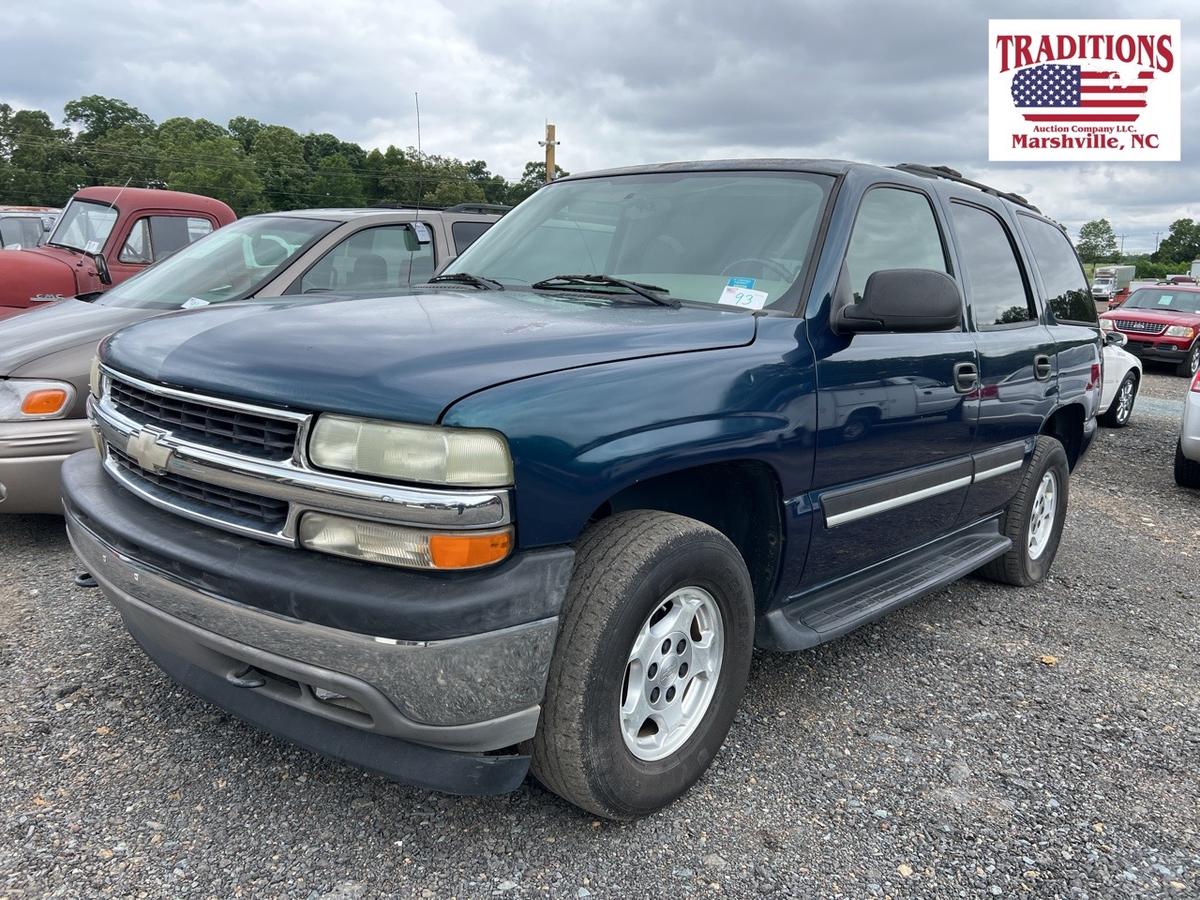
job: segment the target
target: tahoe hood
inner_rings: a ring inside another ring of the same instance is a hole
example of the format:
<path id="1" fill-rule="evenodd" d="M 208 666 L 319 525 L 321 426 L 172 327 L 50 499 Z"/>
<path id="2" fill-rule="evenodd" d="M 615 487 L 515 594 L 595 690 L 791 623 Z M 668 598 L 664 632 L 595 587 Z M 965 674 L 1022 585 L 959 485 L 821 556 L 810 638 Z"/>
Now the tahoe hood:
<path id="1" fill-rule="evenodd" d="M 753 340 L 756 324 L 752 314 L 719 308 L 653 306 L 625 296 L 601 299 L 576 295 L 569 297 L 513 291 L 429 293 L 378 299 L 261 300 L 158 317 L 118 332 L 106 342 L 103 358 L 111 368 L 154 382 L 216 395 L 302 410 L 327 411 L 417 423 L 434 423 L 456 399 L 493 385 L 558 370 L 655 355 L 745 345 Z"/>

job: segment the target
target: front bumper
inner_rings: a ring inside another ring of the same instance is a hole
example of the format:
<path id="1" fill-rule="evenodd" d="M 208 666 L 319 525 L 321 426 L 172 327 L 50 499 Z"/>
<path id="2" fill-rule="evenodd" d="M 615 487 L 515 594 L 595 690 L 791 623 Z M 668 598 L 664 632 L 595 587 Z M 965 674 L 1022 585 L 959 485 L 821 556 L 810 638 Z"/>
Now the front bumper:
<path id="1" fill-rule="evenodd" d="M 68 534 L 79 557 L 150 657 L 189 689 L 243 718 L 308 747 L 408 782 L 455 792 L 478 793 L 509 790 L 523 779 L 529 759 L 512 748 L 534 735 L 557 630 L 557 614 L 573 557 L 569 549 L 527 555 L 540 574 L 532 580 L 517 567 L 509 567 L 517 602 L 506 605 L 518 620 L 531 608 L 523 593 L 538 589 L 556 613 L 489 629 L 472 629 L 470 618 L 459 622 L 461 636 L 415 640 L 351 630 L 260 607 L 252 584 L 239 593 L 237 574 L 244 558 L 281 555 L 296 571 L 287 587 L 302 595 L 306 566 L 314 560 L 345 575 L 339 560 L 267 545 L 193 525 L 135 499 L 104 474 L 95 453 L 79 453 L 62 468 Z M 432 626 L 418 607 L 443 603 L 466 611 L 453 585 L 479 583 L 478 579 L 446 580 L 416 573 L 390 571 L 410 588 L 381 599 L 403 607 L 409 604 L 423 634 Z M 226 559 L 226 572 L 196 570 L 184 547 L 196 531 L 200 539 Z M 354 564 L 360 576 L 385 567 Z"/>
<path id="2" fill-rule="evenodd" d="M 1178 364 L 1186 361 L 1191 344 L 1174 342 L 1169 339 L 1158 337 L 1144 339 L 1128 332 L 1122 332 L 1128 339 L 1124 347 L 1125 350 L 1141 358 Z"/>
<path id="3" fill-rule="evenodd" d="M 70 455 L 93 445 L 92 432 L 87 418 L 0 423 L 0 513 L 26 514 L 31 513 L 61 514 L 60 471 L 63 462 Z"/>

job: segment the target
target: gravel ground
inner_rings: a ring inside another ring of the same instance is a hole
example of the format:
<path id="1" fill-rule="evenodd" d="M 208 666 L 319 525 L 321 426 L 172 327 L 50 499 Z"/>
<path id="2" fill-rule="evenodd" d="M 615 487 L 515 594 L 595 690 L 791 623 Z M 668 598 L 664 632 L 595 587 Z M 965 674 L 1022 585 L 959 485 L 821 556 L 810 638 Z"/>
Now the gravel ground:
<path id="1" fill-rule="evenodd" d="M 1171 463 L 1184 380 L 1157 370 L 1148 374 L 1131 428 L 1103 433 L 1073 482 L 1067 530 L 1051 580 L 1024 591 L 967 579 L 834 643 L 797 655 L 758 654 L 743 709 L 710 773 L 686 798 L 661 814 L 627 826 L 595 821 L 529 782 L 512 796 L 467 800 L 406 788 L 309 754 L 244 726 L 177 688 L 142 656 L 98 593 L 71 586 L 72 559 L 59 519 L 4 518 L 0 538 L 0 897 L 101 895 L 190 897 L 559 896 L 573 897 L 684 896 L 1200 896 L 1200 583 L 1200 496 L 1173 485 Z"/>

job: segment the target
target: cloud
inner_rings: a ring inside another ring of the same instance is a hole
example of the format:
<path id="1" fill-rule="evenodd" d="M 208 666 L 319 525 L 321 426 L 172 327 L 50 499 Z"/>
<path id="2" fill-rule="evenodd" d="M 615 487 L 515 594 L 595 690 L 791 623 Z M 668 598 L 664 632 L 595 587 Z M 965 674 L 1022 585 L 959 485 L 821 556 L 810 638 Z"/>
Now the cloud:
<path id="1" fill-rule="evenodd" d="M 1120 2 L 1106 16 L 1184 18 L 1184 158 L 1182 163 L 1104 164 L 988 164 L 986 142 L 987 3 L 824 2 L 788 0 L 756 3 L 698 2 L 436 2 L 379 3 L 360 0 L 171 3 L 164 0 L 110 0 L 106 3 L 43 2 L 9 8 L 0 42 L 5 68 L 0 99 L 60 114 L 63 102 L 91 92 L 123 98 L 159 120 L 179 114 L 222 122 L 242 114 L 304 130 L 328 131 L 368 146 L 416 143 L 413 93 L 420 91 L 424 150 L 488 161 L 494 171 L 516 178 L 527 160 L 537 157 L 545 119 L 558 124 L 560 164 L 572 171 L 674 159 L 737 156 L 828 156 L 888 163 L 907 161 L 945 164 L 1028 197 L 1074 232 L 1085 220 L 1105 215 L 1126 238 L 1126 249 L 1148 249 L 1176 217 L 1200 217 L 1200 83 L 1188 74 L 1200 48 L 1183 4 Z M 1047 17 L 1083 14 L 1071 3 L 1019 0 L 993 15 Z"/>

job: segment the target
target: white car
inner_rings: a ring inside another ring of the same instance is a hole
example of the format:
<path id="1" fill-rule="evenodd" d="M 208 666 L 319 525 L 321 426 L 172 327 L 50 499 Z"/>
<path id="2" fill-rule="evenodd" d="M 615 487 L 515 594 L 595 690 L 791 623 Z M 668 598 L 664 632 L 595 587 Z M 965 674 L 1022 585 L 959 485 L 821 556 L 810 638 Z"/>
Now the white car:
<path id="1" fill-rule="evenodd" d="M 1177 484 L 1184 487 L 1200 488 L 1200 371 L 1193 378 L 1184 399 L 1180 438 L 1177 444 L 1174 465 L 1174 474 Z"/>
<path id="2" fill-rule="evenodd" d="M 1099 418 L 1101 424 L 1111 427 L 1123 427 L 1129 423 L 1142 374 L 1142 363 L 1137 357 L 1123 349 L 1126 339 L 1124 335 L 1114 331 L 1106 331 L 1102 359 L 1103 376 Z"/>

